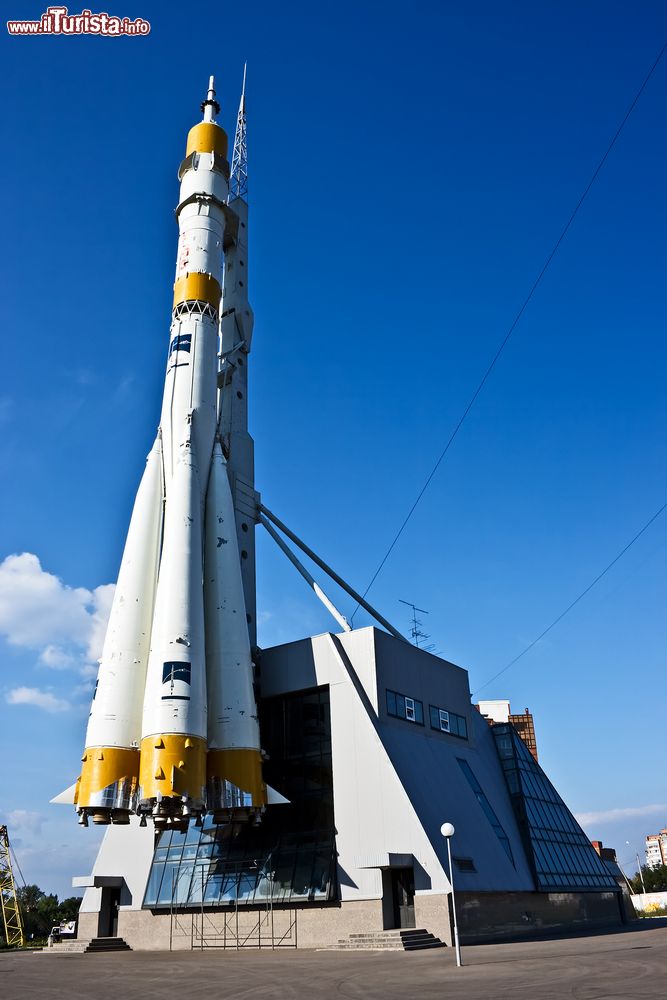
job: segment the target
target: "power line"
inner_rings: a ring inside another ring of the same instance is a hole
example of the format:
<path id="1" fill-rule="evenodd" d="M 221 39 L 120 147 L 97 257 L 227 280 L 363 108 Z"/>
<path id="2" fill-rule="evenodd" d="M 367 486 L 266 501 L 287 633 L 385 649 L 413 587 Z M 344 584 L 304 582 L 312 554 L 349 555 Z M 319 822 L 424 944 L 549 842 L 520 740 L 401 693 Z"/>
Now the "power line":
<path id="1" fill-rule="evenodd" d="M 484 386 L 557 252 L 627 122 L 667 48 L 667 42 L 665 42 L 630 105 L 561 232 L 515 317 L 452 432 L 434 466 L 418 494 L 364 592 L 363 597 L 367 595 L 381 571 L 426 491 Z M 351 617 L 353 618 L 359 608 L 358 604 Z"/>
<path id="2" fill-rule="evenodd" d="M 547 628 L 543 631 L 503 668 L 475 691 L 471 695 L 475 696 L 483 689 L 508 670 L 543 638 L 575 607 L 621 558 L 642 535 L 667 507 L 667 501 L 658 510 L 616 556 L 574 600 L 551 623 Z"/>

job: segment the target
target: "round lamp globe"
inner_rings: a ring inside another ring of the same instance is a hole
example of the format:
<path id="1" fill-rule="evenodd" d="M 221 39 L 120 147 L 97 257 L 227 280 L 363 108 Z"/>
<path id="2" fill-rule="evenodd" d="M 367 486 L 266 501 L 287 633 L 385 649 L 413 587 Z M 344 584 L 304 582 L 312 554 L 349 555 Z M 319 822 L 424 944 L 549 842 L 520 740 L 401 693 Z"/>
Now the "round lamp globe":
<path id="1" fill-rule="evenodd" d="M 454 825 L 446 821 L 441 827 L 440 831 L 443 836 L 448 839 L 454 835 L 455 831 Z"/>

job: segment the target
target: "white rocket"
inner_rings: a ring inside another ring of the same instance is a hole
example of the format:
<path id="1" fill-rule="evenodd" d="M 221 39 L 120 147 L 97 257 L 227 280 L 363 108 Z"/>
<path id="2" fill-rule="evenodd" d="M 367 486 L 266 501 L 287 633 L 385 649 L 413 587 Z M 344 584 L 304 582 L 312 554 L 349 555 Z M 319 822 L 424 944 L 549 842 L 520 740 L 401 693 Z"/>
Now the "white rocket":
<path id="1" fill-rule="evenodd" d="M 233 192 L 230 199 L 227 135 L 214 119 L 219 110 L 211 77 L 201 122 L 189 131 L 185 158 L 180 167 L 179 237 L 172 317 L 160 427 L 137 495 L 123 555 L 86 736 L 82 772 L 72 796 L 82 823 L 127 823 L 131 812 L 152 816 L 157 825 L 182 824 L 209 811 L 220 821 L 258 816 L 268 800 L 263 780 L 251 650 L 255 634 L 254 529 L 257 518 L 252 440 L 247 431 L 247 361 L 253 318 L 247 299 L 247 226 L 245 138 L 245 94 L 241 97 L 234 154 Z"/>

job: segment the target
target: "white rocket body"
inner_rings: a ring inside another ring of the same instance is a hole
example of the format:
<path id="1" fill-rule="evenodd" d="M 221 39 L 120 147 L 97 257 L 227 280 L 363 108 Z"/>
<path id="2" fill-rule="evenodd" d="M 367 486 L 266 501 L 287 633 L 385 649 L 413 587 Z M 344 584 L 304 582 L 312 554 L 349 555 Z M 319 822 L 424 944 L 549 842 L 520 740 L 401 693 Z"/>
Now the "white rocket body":
<path id="1" fill-rule="evenodd" d="M 187 422 L 183 428 L 185 434 L 172 482 L 171 497 L 166 509 L 163 549 L 153 623 L 152 638 L 145 689 L 142 728 L 143 738 L 166 733 L 189 734 L 206 739 L 205 631 L 201 567 L 202 533 L 199 477 Z"/>
<path id="2" fill-rule="evenodd" d="M 167 489 L 177 461 L 181 429 L 189 410 L 198 414 L 193 427 L 193 442 L 201 468 L 208 468 L 217 420 L 217 396 L 218 308 L 211 303 L 193 299 L 176 303 L 173 314 L 161 418 L 164 446 Z M 222 280 L 222 261 L 225 220 L 222 206 L 228 198 L 228 183 L 224 175 L 214 169 L 215 153 L 196 153 L 191 165 L 182 175 L 178 210 L 179 234 L 175 289 L 191 275 L 210 275 L 220 287 Z M 201 489 L 207 488 L 205 477 Z"/>
<path id="3" fill-rule="evenodd" d="M 205 578 L 204 586 L 206 617 L 209 761 L 207 795 L 208 809 L 219 815 L 237 808 L 251 808 L 263 804 L 265 792 L 261 779 L 261 760 L 259 730 L 253 686 L 253 670 L 234 509 L 226 462 L 219 442 L 215 442 L 207 496 L 206 517 Z"/>
<path id="4" fill-rule="evenodd" d="M 229 380 L 226 406 L 224 373 L 219 383 L 219 326 L 225 244 L 232 250 L 232 263 L 239 255 L 239 230 L 246 227 L 245 202 L 241 203 L 243 221 L 230 209 L 226 135 L 212 118 L 218 108 L 211 78 L 202 121 L 189 131 L 186 157 L 180 167 L 179 236 L 173 309 L 159 435 L 148 461 L 133 512 L 108 629 L 86 740 L 84 763 L 75 798 L 82 823 L 128 822 L 130 810 L 152 816 L 156 824 L 186 825 L 189 817 L 210 811 L 219 819 L 257 815 L 266 803 L 254 691 L 249 622 L 254 630 L 254 573 L 244 572 L 248 551 L 241 553 L 236 534 L 256 523 L 252 442 L 247 433 L 246 374 Z M 232 312 L 239 311 L 237 327 L 248 351 L 253 319 L 238 273 L 227 290 Z M 227 453 L 236 461 L 232 488 L 219 436 L 218 415 L 222 410 L 237 417 L 221 421 Z M 240 482 L 249 505 L 247 511 L 232 498 Z M 244 590 L 252 590 L 252 615 L 247 614 Z M 229 408 L 231 394 L 242 408 Z"/>
<path id="5" fill-rule="evenodd" d="M 141 736 L 141 710 L 152 625 L 162 524 L 162 453 L 159 435 L 148 457 L 135 501 L 111 609 L 86 736 L 86 747 L 137 747 Z"/>
<path id="6" fill-rule="evenodd" d="M 220 444 L 215 442 L 207 500 L 206 523 L 205 576 L 206 635 L 208 662 L 208 735 L 209 749 L 260 749 L 257 713 L 248 713 L 248 706 L 254 703 L 251 650 L 248 632 L 233 504 L 226 463 Z"/>
<path id="7" fill-rule="evenodd" d="M 134 505 L 111 610 L 87 728 L 82 774 L 75 793 L 78 807 L 89 809 L 95 821 L 107 822 L 110 810 L 117 822 L 125 822 L 135 803 L 139 774 L 139 746 L 141 735 L 141 711 L 152 625 L 162 527 L 163 485 L 161 440 L 159 434 L 147 460 Z"/>

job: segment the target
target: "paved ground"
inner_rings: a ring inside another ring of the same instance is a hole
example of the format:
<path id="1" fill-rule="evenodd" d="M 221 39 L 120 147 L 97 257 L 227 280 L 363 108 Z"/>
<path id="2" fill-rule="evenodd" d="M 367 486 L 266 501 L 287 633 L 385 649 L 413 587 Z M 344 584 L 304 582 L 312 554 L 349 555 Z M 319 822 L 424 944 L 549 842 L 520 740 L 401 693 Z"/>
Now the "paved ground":
<path id="1" fill-rule="evenodd" d="M 166 953 L 132 952 L 95 955 L 63 955 L 0 953 L 0 997 L 4 1000 L 88 1000 L 172 1000 L 183 996 L 243 1000 L 327 1000 L 334 997 L 352 1000 L 442 1000 L 446 998 L 472 1000 L 663 1000 L 667 994 L 667 920 L 644 920 L 619 933 L 536 942 L 488 945 L 463 948 L 464 968 L 456 969 L 453 952 L 448 949 L 419 953 L 373 953 L 281 951 Z"/>

